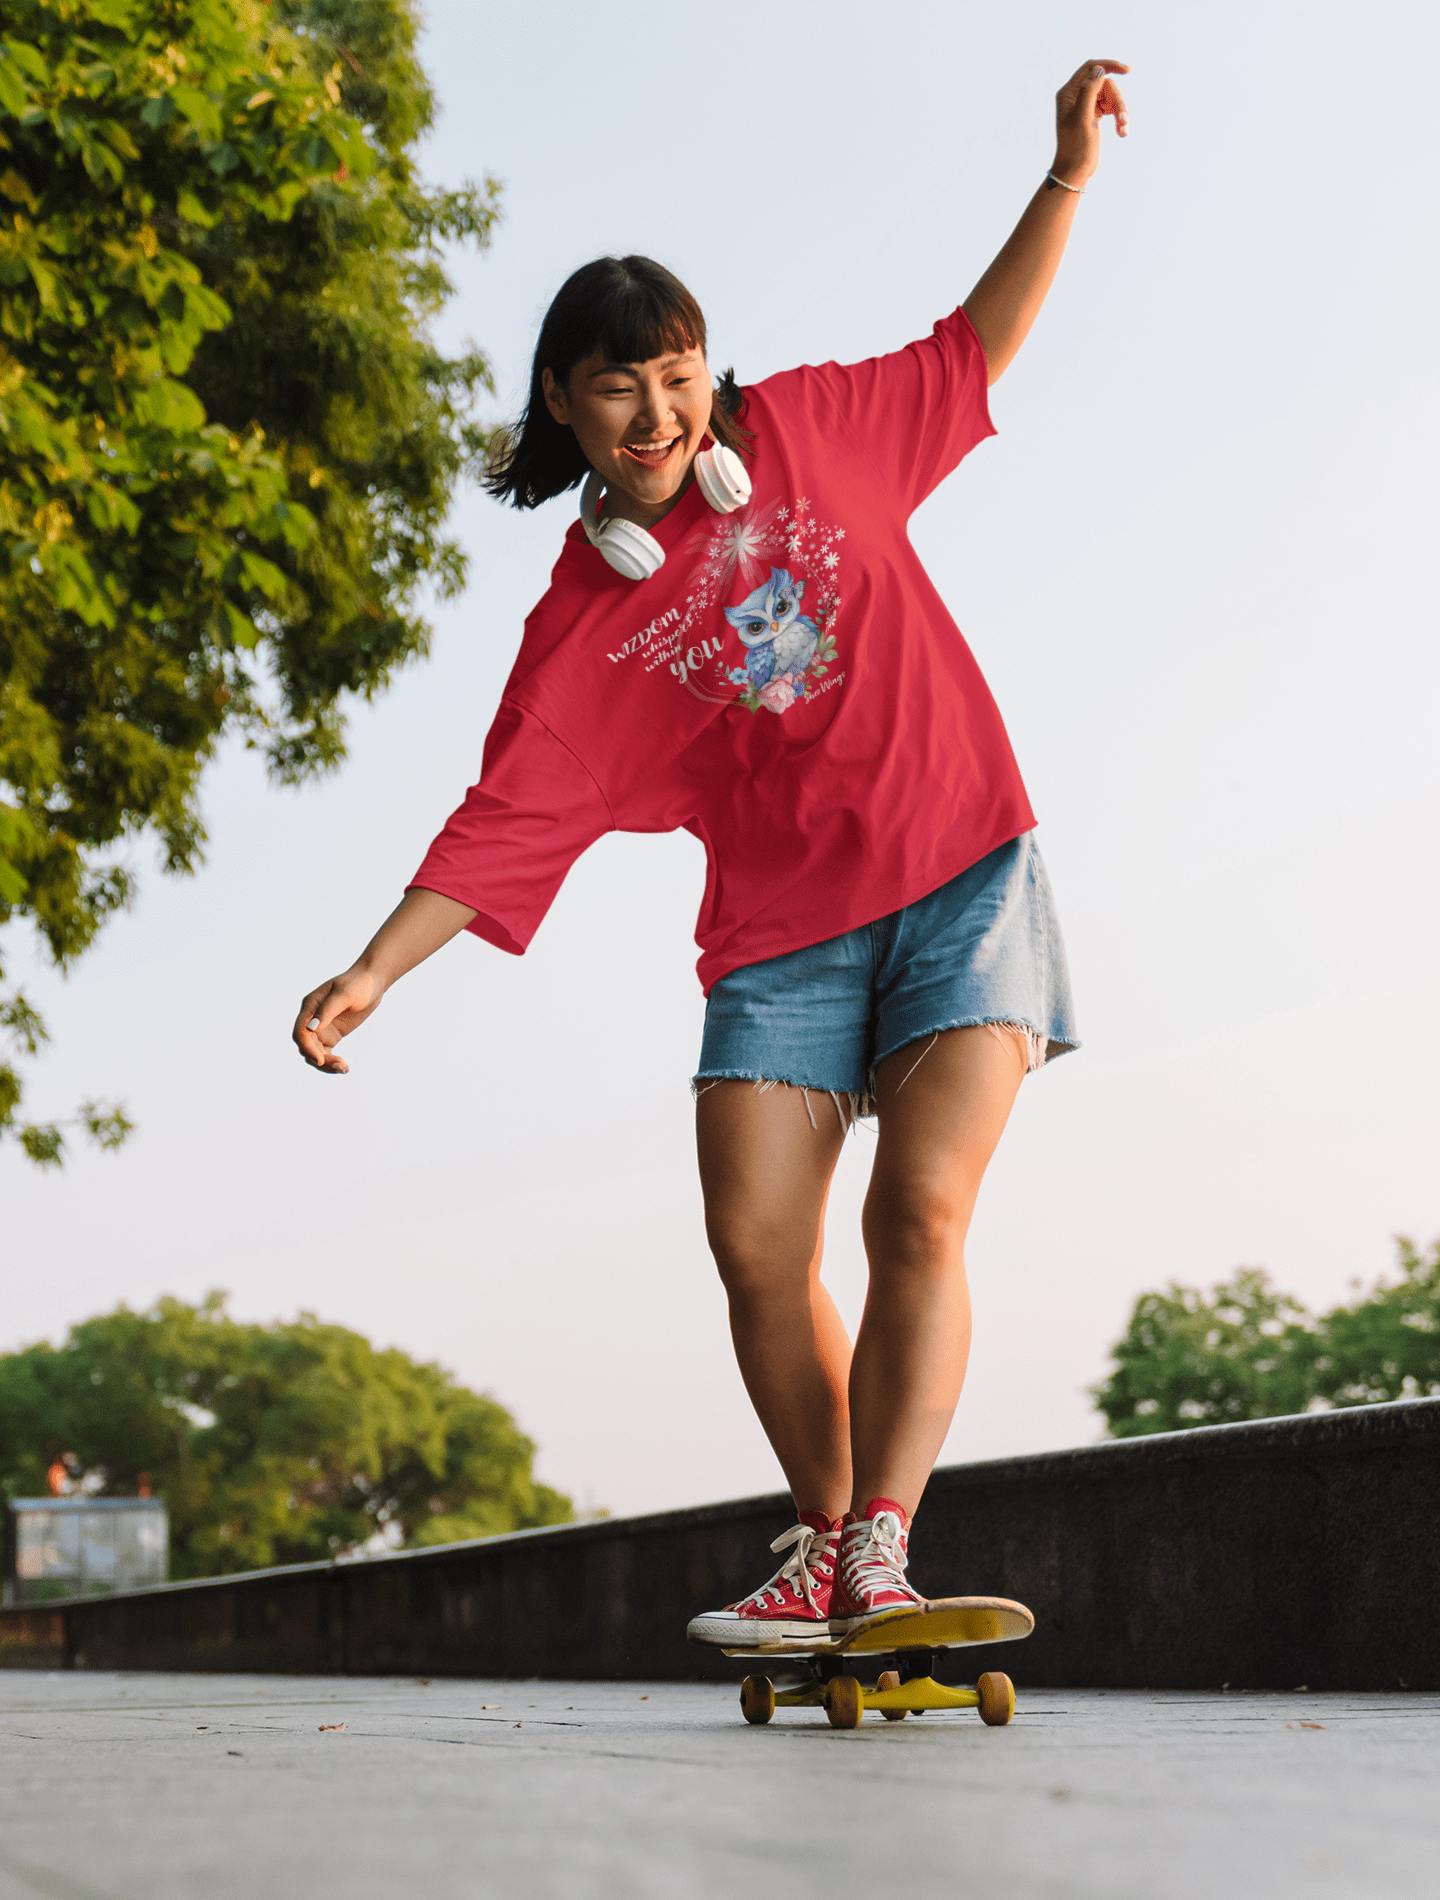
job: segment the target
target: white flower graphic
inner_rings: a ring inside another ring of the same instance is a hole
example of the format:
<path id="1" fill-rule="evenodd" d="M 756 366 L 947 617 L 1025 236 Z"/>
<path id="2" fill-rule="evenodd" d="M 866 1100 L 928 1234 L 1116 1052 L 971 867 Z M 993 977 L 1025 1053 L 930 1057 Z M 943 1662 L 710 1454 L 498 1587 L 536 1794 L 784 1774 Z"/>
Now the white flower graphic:
<path id="1" fill-rule="evenodd" d="M 763 510 L 749 510 L 721 530 L 719 552 L 720 556 L 718 578 L 721 585 L 725 585 L 736 568 L 747 588 L 755 585 L 770 564 L 770 557 L 778 552 L 784 543 L 784 531 L 779 525 L 788 512 L 772 504 Z"/>

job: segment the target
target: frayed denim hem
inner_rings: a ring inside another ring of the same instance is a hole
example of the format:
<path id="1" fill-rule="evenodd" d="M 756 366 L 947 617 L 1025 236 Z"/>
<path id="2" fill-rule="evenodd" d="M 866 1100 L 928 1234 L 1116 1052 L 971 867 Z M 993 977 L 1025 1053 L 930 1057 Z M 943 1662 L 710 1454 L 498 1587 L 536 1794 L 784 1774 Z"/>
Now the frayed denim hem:
<path id="1" fill-rule="evenodd" d="M 1049 1059 L 1077 1048 L 1080 1044 L 1055 1041 L 1023 1019 L 999 1018 L 967 1018 L 949 1021 L 907 1037 L 877 1056 L 864 1091 L 837 1090 L 788 1078 L 767 1076 L 751 1071 L 707 1071 L 691 1079 L 692 1099 L 696 1100 L 722 1080 L 750 1081 L 757 1093 L 765 1093 L 777 1087 L 800 1090 L 812 1128 L 818 1128 L 810 1098 L 812 1093 L 829 1095 L 845 1132 L 851 1132 L 860 1119 L 873 1117 L 877 1112 L 875 1100 L 875 1071 L 881 1063 L 899 1051 L 924 1040 L 925 1045 L 896 1088 L 899 1093 L 944 1032 L 958 1028 L 985 1027 L 1008 1046 L 1012 1038 L 1023 1047 L 1027 1075 L 1041 1069 Z"/>
<path id="2" fill-rule="evenodd" d="M 801 1092 L 811 1127 L 819 1129 L 810 1099 L 811 1094 L 826 1094 L 832 1100 L 843 1131 L 848 1134 L 854 1129 L 859 1119 L 875 1113 L 871 1094 L 832 1089 L 777 1077 L 766 1077 L 749 1071 L 705 1072 L 692 1079 L 691 1092 L 695 1101 L 721 1080 L 751 1081 L 756 1093 L 764 1094 L 777 1087 L 788 1089 L 795 1088 Z"/>
<path id="3" fill-rule="evenodd" d="M 1053 1040 L 1027 1020 L 1012 1018 L 964 1018 L 946 1022 L 914 1035 L 907 1035 L 890 1048 L 877 1055 L 870 1079 L 870 1087 L 873 1095 L 875 1070 L 888 1058 L 928 1036 L 928 1042 L 899 1086 L 903 1087 L 943 1032 L 959 1028 L 986 1027 L 1001 1040 L 1013 1037 L 1023 1045 L 1026 1062 L 1026 1074 L 1036 1072 L 1055 1057 L 1079 1048 L 1080 1044 Z"/>

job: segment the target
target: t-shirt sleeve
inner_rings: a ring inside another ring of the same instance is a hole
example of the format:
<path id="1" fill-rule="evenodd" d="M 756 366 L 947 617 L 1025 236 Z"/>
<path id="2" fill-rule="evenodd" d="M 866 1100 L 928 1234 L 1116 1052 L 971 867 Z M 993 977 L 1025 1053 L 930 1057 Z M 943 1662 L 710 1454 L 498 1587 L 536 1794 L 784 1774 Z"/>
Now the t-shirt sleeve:
<path id="1" fill-rule="evenodd" d="M 579 759 L 537 717 L 506 700 L 497 714 L 484 746 L 481 776 L 433 842 L 410 886 L 433 890 L 478 912 L 467 928 L 511 954 L 523 954 L 575 860 L 615 823 L 601 790 Z"/>
<path id="2" fill-rule="evenodd" d="M 912 512 L 979 442 L 995 432 L 987 406 L 988 371 L 983 348 L 963 309 L 938 322 L 930 335 L 898 351 L 846 366 L 830 363 L 801 374 L 813 379 L 886 483 Z"/>

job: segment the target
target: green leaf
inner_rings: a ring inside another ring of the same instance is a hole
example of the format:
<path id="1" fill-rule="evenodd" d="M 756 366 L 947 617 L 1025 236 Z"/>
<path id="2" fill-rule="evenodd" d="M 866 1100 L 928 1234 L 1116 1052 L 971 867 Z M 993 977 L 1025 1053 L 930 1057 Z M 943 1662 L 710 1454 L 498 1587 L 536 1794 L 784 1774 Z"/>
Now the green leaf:
<path id="1" fill-rule="evenodd" d="M 170 95 L 166 93 L 149 99 L 139 112 L 142 122 L 153 129 L 159 129 L 180 115 Z"/>
<path id="2" fill-rule="evenodd" d="M 0 59 L 0 110 L 18 117 L 25 112 L 30 97 L 23 78 L 13 61 Z"/>
<path id="3" fill-rule="evenodd" d="M 339 162 L 336 152 L 326 137 L 316 134 L 306 141 L 301 148 L 300 158 L 308 166 L 317 171 L 332 171 L 336 169 Z"/>
<path id="4" fill-rule="evenodd" d="M 274 598 L 284 593 L 287 579 L 282 570 L 272 562 L 246 548 L 240 554 L 240 567 L 245 585 Z"/>
<path id="5" fill-rule="evenodd" d="M 170 88 L 168 96 L 176 109 L 194 129 L 217 138 L 221 129 L 221 114 L 215 102 L 203 92 L 190 86 L 176 85 Z"/>
<path id="6" fill-rule="evenodd" d="M 229 142 L 222 142 L 210 153 L 208 161 L 210 168 L 218 175 L 222 176 L 231 171 L 240 163 L 240 155 Z"/>
<path id="7" fill-rule="evenodd" d="M 121 1146 L 134 1130 L 134 1125 L 119 1104 L 104 1104 L 91 1101 L 83 1104 L 79 1112 L 80 1119 L 90 1139 L 104 1151 L 113 1151 Z"/>
<path id="8" fill-rule="evenodd" d="M 36 48 L 25 42 L 6 37 L 0 40 L 0 49 L 7 60 L 15 62 L 30 79 L 42 85 L 48 80 L 49 74 L 44 58 Z"/>
<path id="9" fill-rule="evenodd" d="M 0 1027 L 11 1035 L 27 1055 L 34 1056 L 41 1045 L 49 1040 L 49 1034 L 43 1020 L 19 992 L 0 1000 Z"/>
<path id="10" fill-rule="evenodd" d="M 129 533 L 134 533 L 140 525 L 141 517 L 140 510 L 131 498 L 102 481 L 92 485 L 86 492 L 86 508 L 95 527 L 105 530 L 120 528 Z"/>
<path id="11" fill-rule="evenodd" d="M 80 131 L 77 135 L 82 161 L 89 176 L 97 183 L 103 183 L 107 178 L 112 182 L 119 182 L 123 176 L 123 166 L 115 153 L 108 145 L 89 135 L 88 131 Z"/>
<path id="12" fill-rule="evenodd" d="M 41 1167 L 60 1167 L 63 1163 L 64 1140 L 59 1127 L 53 1124 L 33 1124 L 20 1128 L 18 1137 L 25 1153 L 32 1162 Z"/>
<path id="13" fill-rule="evenodd" d="M 35 284 L 42 305 L 50 309 L 56 308 L 58 300 L 57 295 L 59 280 L 55 271 L 35 257 L 26 258 L 26 264 L 30 275 Z"/>
<path id="14" fill-rule="evenodd" d="M 228 600 L 223 600 L 222 604 L 229 638 L 235 646 L 248 650 L 254 649 L 258 643 L 259 632 L 254 623 Z"/>
<path id="15" fill-rule="evenodd" d="M 97 126 L 97 132 L 124 160 L 133 161 L 140 159 L 140 152 L 129 132 L 121 123 L 108 119 Z"/>
<path id="16" fill-rule="evenodd" d="M 11 168 L 0 177 L 0 193 L 15 203 L 22 203 L 33 212 L 38 209 L 38 203 L 28 182 Z"/>
<path id="17" fill-rule="evenodd" d="M 177 194 L 176 203 L 177 213 L 182 219 L 203 229 L 211 229 L 218 221 L 220 214 L 207 208 L 193 191 L 182 187 Z"/>
<path id="18" fill-rule="evenodd" d="M 331 165 L 344 164 L 355 178 L 365 177 L 373 170 L 376 162 L 375 153 L 358 127 L 332 116 L 327 125 L 326 134 L 316 142 L 326 145 L 331 155 Z M 319 169 L 329 169 L 324 159 L 315 161 Z"/>
<path id="19" fill-rule="evenodd" d="M 312 513 L 298 502 L 279 503 L 275 511 L 283 538 L 290 547 L 298 551 L 308 545 L 316 531 L 317 523 Z"/>
<path id="20" fill-rule="evenodd" d="M 177 434 L 199 429 L 205 423 L 205 409 L 197 396 L 184 384 L 166 377 L 151 384 L 136 405 L 153 424 Z"/>
<path id="21" fill-rule="evenodd" d="M 86 11 L 91 17 L 105 24 L 123 31 L 131 27 L 136 10 L 134 0 L 87 0 Z"/>
<path id="22" fill-rule="evenodd" d="M 57 604 L 80 615 L 87 625 L 115 625 L 114 609 L 98 585 L 92 568 L 85 554 L 71 542 L 61 541 L 46 549 L 42 558 L 44 567 L 48 571 Z"/>
<path id="23" fill-rule="evenodd" d="M 231 319 L 231 308 L 222 297 L 200 282 L 186 284 L 185 293 L 187 317 L 205 330 L 221 330 Z"/>

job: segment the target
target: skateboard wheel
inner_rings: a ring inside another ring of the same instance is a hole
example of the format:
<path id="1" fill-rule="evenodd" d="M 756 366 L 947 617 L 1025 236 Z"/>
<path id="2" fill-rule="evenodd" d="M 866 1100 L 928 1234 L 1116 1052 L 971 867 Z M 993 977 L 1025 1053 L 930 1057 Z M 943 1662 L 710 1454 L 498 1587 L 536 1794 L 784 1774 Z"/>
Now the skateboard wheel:
<path id="1" fill-rule="evenodd" d="M 772 1681 L 766 1676 L 747 1676 L 741 1684 L 740 1701 L 745 1720 L 751 1725 L 764 1725 L 772 1719 L 775 1708 L 775 1693 Z"/>
<path id="2" fill-rule="evenodd" d="M 839 1675 L 830 1682 L 826 1691 L 825 1705 L 830 1726 L 839 1729 L 852 1729 L 859 1726 L 863 1710 L 862 1690 L 857 1679 L 847 1675 Z"/>
<path id="3" fill-rule="evenodd" d="M 976 1690 L 979 1698 L 978 1711 L 983 1722 L 990 1726 L 1002 1726 L 1010 1723 L 1015 1707 L 1015 1693 L 1013 1681 L 1003 1672 L 987 1672 L 980 1676 L 976 1684 Z"/>
<path id="4" fill-rule="evenodd" d="M 882 1690 L 901 1688 L 901 1679 L 897 1670 L 881 1672 L 877 1681 L 877 1689 Z M 908 1712 L 902 1708 L 885 1708 L 880 1711 L 887 1721 L 896 1722 L 903 1720 Z"/>

